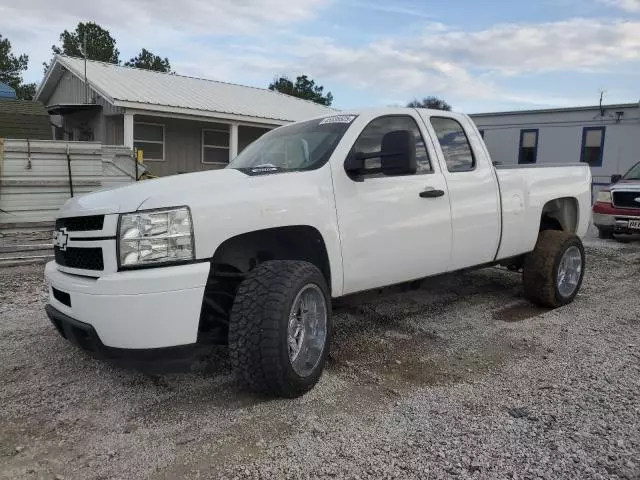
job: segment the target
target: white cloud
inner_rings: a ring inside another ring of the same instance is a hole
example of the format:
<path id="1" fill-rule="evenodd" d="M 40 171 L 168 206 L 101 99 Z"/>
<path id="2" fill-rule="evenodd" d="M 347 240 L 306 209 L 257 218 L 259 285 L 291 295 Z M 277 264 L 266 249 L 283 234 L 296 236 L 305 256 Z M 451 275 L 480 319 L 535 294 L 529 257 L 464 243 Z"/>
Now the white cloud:
<path id="1" fill-rule="evenodd" d="M 79 21 L 94 21 L 110 31 L 115 38 L 123 59 L 132 56 L 143 47 L 153 50 L 170 49 L 189 51 L 188 46 L 192 44 L 197 48 L 211 48 L 210 43 L 206 46 L 198 44 L 197 37 L 222 38 L 229 36 L 250 36 L 285 28 L 300 22 L 312 19 L 321 8 L 332 0 L 309 0 L 293 2 L 286 0 L 115 0 L 107 2 L 68 0 L 57 0 L 55 4 L 48 0 L 24 0 L 20 2 L 4 2 L 0 6 L 0 32 L 12 41 L 14 52 L 30 54 L 31 77 L 36 80 L 41 71 L 40 64 L 51 57 L 51 45 L 58 43 L 58 37 L 63 30 L 73 30 Z M 156 52 L 165 55 L 163 51 Z"/>
<path id="2" fill-rule="evenodd" d="M 640 13 L 640 0 L 601 0 L 602 2 L 621 9 L 628 12 L 636 13 Z"/>
<path id="3" fill-rule="evenodd" d="M 281 50 L 289 56 L 284 66 L 290 72 L 308 72 L 317 78 L 338 80 L 361 88 L 382 91 L 391 96 L 424 92 L 467 98 L 487 98 L 503 94 L 497 86 L 505 76 L 526 75 L 554 71 L 608 70 L 617 68 L 622 62 L 636 62 L 640 60 L 640 22 L 574 19 L 569 21 L 535 24 L 498 25 L 484 30 L 473 32 L 429 26 L 423 35 L 416 38 L 391 38 L 356 47 L 343 45 L 329 38 L 298 38 L 294 46 Z M 246 65 L 247 69 L 261 68 L 267 65 L 253 65 L 249 60 Z M 514 101 L 526 97 L 514 95 Z"/>
<path id="4" fill-rule="evenodd" d="M 342 46 L 331 40 L 326 40 L 312 47 L 308 41 L 299 46 L 296 52 L 296 57 L 291 66 L 300 65 L 313 71 L 315 76 L 322 78 L 336 78 L 363 88 L 379 89 L 392 93 L 411 92 L 427 89 L 431 92 L 437 93 L 446 91 L 452 95 L 474 95 L 480 97 L 491 94 L 493 89 L 491 85 L 470 75 L 468 71 L 444 57 L 431 53 L 424 49 L 415 48 L 408 44 L 391 40 L 376 42 L 360 48 Z"/>
<path id="5" fill-rule="evenodd" d="M 371 0 L 367 0 L 361 1 L 353 0 L 349 3 L 355 7 L 373 10 L 380 12 L 420 18 L 433 18 L 433 15 L 425 12 L 424 9 L 419 9 L 397 3 L 386 1 L 382 3 L 377 3 Z"/>
<path id="6" fill-rule="evenodd" d="M 30 81 L 40 81 L 42 70 L 39 64 L 50 59 L 52 44 L 57 43 L 61 30 L 74 28 L 79 21 L 93 20 L 112 32 L 124 61 L 144 47 L 169 58 L 174 69 L 184 74 L 263 86 L 276 74 L 309 74 L 331 89 L 341 85 L 367 92 L 372 104 L 386 104 L 392 99 L 432 94 L 459 99 L 489 100 L 500 98 L 522 103 L 551 97 L 534 92 L 506 92 L 502 86 L 506 77 L 531 76 L 540 72 L 575 71 L 615 72 L 624 65 L 636 65 L 640 60 L 640 20 L 572 19 L 557 22 L 504 24 L 474 31 L 464 30 L 440 23 L 426 22 L 418 32 L 413 28 L 366 43 L 348 44 L 339 37 L 313 37 L 300 32 L 329 5 L 338 8 L 343 4 L 337 0 L 311 0 L 292 2 L 288 0 L 112 0 L 107 4 L 88 1 L 58 0 L 54 9 L 49 0 L 25 0 L 11 5 L 0 4 L 0 32 L 11 40 L 16 53 L 29 53 L 31 61 Z M 362 0 L 349 0 L 349 5 L 411 15 L 416 12 L 400 3 L 366 3 Z M 630 11 L 640 6 L 640 0 L 597 0 L 615 3 Z M 336 35 L 334 29 L 326 35 Z"/>
<path id="7" fill-rule="evenodd" d="M 26 0 L 14 5 L 7 5 L 0 7 L 2 23 L 6 24 L 18 20 L 20 24 L 27 18 L 46 20 L 55 23 L 77 19 L 86 20 L 93 20 L 115 28 L 128 28 L 144 30 L 146 26 L 153 24 L 157 27 L 186 28 L 204 33 L 218 34 L 223 33 L 251 33 L 257 28 L 277 24 L 287 24 L 311 18 L 320 7 L 327 4 L 327 0 L 307 0 L 303 2 L 290 2 L 286 0 L 140 0 L 112 0 L 108 2 L 98 2 L 71 0 L 58 0 L 54 5 L 48 0 Z"/>
<path id="8" fill-rule="evenodd" d="M 499 25 L 478 32 L 450 31 L 437 35 L 429 34 L 422 38 L 421 46 L 458 64 L 476 68 L 499 70 L 503 73 L 515 74 L 525 72 L 560 71 L 594 69 L 611 65 L 621 62 L 640 60 L 640 22 L 628 21 L 614 21 L 610 22 L 582 19 L 571 20 L 551 23 Z"/>

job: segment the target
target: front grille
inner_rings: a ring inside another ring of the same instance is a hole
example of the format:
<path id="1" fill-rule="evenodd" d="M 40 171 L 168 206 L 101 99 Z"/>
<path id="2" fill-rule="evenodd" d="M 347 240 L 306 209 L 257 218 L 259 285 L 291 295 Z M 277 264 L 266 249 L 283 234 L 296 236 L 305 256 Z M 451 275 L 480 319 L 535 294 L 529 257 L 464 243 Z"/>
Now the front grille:
<path id="1" fill-rule="evenodd" d="M 63 292 L 53 287 L 52 286 L 52 291 L 54 298 L 63 304 L 69 307 L 71 307 L 71 303 L 70 294 L 65 292 Z"/>
<path id="2" fill-rule="evenodd" d="M 56 219 L 55 229 L 66 228 L 67 231 L 94 231 L 103 229 L 104 219 L 104 215 L 98 215 L 94 216 L 74 217 Z"/>
<path id="3" fill-rule="evenodd" d="M 612 193 L 613 197 L 613 202 L 614 206 L 618 207 L 629 208 L 640 208 L 640 191 L 615 191 Z"/>
<path id="4" fill-rule="evenodd" d="M 90 270 L 104 270 L 104 266 L 102 248 L 81 248 L 67 247 L 65 251 L 57 247 L 54 247 L 55 260 L 59 265 L 71 268 Z"/>

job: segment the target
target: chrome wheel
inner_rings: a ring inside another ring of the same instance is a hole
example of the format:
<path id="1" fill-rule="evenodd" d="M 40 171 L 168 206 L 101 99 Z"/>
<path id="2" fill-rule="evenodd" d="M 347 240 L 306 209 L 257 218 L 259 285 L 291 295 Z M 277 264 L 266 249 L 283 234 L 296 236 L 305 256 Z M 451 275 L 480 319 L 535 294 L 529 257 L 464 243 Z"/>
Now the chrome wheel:
<path id="1" fill-rule="evenodd" d="M 288 332 L 287 340 L 289 357 L 293 370 L 300 376 L 305 377 L 310 375 L 318 364 L 322 356 L 327 336 L 327 309 L 325 297 L 320 287 L 314 284 L 307 284 L 299 292 L 295 298 L 289 315 Z"/>
<path id="2" fill-rule="evenodd" d="M 571 296 L 577 288 L 581 277 L 582 269 L 582 257 L 579 248 L 575 246 L 570 246 L 564 253 L 559 264 L 557 276 L 557 285 L 559 293 L 565 298 Z"/>

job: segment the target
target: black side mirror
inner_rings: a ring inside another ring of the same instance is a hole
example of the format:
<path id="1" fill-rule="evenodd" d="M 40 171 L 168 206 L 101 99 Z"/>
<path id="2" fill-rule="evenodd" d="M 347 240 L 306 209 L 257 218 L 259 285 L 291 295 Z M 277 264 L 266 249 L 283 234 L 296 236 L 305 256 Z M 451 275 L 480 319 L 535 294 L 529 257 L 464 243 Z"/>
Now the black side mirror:
<path id="1" fill-rule="evenodd" d="M 348 175 L 354 179 L 364 174 L 383 173 L 386 175 L 395 175 L 412 174 L 417 171 L 416 148 L 416 141 L 414 133 L 409 130 L 398 130 L 386 133 L 382 139 L 381 146 L 381 151 L 368 153 L 360 152 L 353 152 L 346 160 L 344 166 Z M 380 167 L 374 168 L 367 168 L 366 159 L 380 158 Z"/>
<path id="2" fill-rule="evenodd" d="M 384 135 L 382 142 L 381 169 L 384 174 L 389 175 L 415 174 L 417 170 L 416 147 L 416 139 L 414 133 L 409 130 L 399 130 L 390 132 Z"/>
<path id="3" fill-rule="evenodd" d="M 365 169 L 365 155 L 361 152 L 354 152 L 348 156 L 344 164 L 345 170 L 350 177 L 356 177 L 364 173 Z"/>
<path id="4" fill-rule="evenodd" d="M 618 174 L 615 174 L 611 176 L 611 183 L 617 183 L 622 179 L 622 175 Z"/>

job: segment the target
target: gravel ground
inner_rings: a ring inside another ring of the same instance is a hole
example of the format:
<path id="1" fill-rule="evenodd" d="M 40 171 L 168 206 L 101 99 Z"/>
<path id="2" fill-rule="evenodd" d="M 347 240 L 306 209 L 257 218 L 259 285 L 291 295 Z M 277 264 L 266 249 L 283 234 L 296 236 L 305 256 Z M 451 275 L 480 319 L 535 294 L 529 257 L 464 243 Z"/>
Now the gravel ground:
<path id="1" fill-rule="evenodd" d="M 86 356 L 59 337 L 42 312 L 46 299 L 41 266 L 0 269 L 0 479 L 32 479 L 315 478 L 446 478 L 583 479 L 616 478 L 640 479 L 640 242 L 587 240 L 587 272 L 582 290 L 574 303 L 552 312 L 534 307 L 522 299 L 520 276 L 495 268 L 427 280 L 419 290 L 392 291 L 349 300 L 336 307 L 336 330 L 328 369 L 316 388 L 300 400 L 269 400 L 237 391 L 221 348 L 195 363 L 189 373 L 154 375 L 119 369 Z"/>

